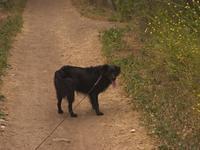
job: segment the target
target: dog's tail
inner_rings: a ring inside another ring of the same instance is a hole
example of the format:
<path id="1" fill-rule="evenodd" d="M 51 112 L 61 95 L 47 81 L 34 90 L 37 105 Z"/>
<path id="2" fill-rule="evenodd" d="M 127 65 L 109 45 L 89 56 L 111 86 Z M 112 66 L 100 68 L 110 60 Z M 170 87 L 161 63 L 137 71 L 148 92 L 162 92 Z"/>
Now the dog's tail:
<path id="1" fill-rule="evenodd" d="M 58 83 L 60 85 L 63 84 L 65 81 L 65 79 L 68 75 L 68 66 L 63 66 L 63 67 L 56 71 L 54 75 L 54 84 L 56 88 Z"/>
<path id="2" fill-rule="evenodd" d="M 70 81 L 66 79 L 69 75 L 70 66 L 66 66 L 68 65 L 61 67 L 60 69 L 55 72 L 54 77 L 54 85 L 56 89 L 60 87 L 61 85 L 66 84 Z"/>
<path id="3" fill-rule="evenodd" d="M 54 77 L 54 84 L 56 88 L 56 85 L 57 83 L 62 81 L 63 79 L 63 73 L 62 72 L 64 71 L 60 70 L 59 70 L 55 72 Z"/>

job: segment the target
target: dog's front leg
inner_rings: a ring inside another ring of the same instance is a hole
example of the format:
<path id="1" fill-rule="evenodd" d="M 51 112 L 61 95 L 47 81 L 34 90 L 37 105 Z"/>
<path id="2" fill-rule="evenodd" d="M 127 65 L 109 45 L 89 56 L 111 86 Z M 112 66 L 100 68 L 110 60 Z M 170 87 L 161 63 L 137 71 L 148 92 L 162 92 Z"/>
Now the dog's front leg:
<path id="1" fill-rule="evenodd" d="M 98 98 L 98 94 L 90 94 L 90 99 L 92 106 L 92 107 L 95 111 L 97 116 L 98 115 L 104 115 L 101 111 L 100 113 L 99 107 Z"/>

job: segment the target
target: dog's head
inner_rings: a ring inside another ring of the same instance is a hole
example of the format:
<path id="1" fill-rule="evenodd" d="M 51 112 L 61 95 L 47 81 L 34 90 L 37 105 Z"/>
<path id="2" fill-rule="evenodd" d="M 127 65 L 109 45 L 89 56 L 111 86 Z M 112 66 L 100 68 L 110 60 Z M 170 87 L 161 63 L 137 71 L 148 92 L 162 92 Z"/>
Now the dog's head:
<path id="1" fill-rule="evenodd" d="M 102 69 L 103 67 L 103 76 L 107 78 L 109 81 L 110 79 L 110 81 L 113 85 L 114 87 L 115 85 L 115 81 L 117 77 L 120 73 L 120 67 L 115 65 L 109 65 L 105 64 L 107 65 L 103 65 Z"/>

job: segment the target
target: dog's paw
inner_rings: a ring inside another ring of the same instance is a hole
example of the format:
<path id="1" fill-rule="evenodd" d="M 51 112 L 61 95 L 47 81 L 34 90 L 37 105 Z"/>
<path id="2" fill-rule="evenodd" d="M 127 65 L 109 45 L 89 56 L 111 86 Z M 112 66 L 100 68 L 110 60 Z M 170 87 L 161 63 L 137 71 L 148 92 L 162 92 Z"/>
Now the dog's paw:
<path id="1" fill-rule="evenodd" d="M 78 115 L 74 113 L 70 115 L 72 116 L 70 117 L 77 117 Z"/>
<path id="2" fill-rule="evenodd" d="M 101 116 L 105 114 L 101 112 L 99 112 L 95 114 L 98 116 Z"/>
<path id="3" fill-rule="evenodd" d="M 60 114 L 63 114 L 63 110 L 58 110 L 59 115 Z"/>

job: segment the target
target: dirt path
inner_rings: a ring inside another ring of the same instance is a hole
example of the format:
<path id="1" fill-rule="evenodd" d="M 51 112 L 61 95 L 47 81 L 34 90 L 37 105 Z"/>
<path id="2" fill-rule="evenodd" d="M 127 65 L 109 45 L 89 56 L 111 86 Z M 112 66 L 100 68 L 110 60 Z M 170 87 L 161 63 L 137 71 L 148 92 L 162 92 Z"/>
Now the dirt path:
<path id="1" fill-rule="evenodd" d="M 121 87 L 118 86 L 116 89 L 109 88 L 105 93 L 100 96 L 100 106 L 105 115 L 101 117 L 96 116 L 87 100 L 75 111 L 79 114 L 78 118 L 71 118 L 67 116 L 66 109 L 67 103 L 63 102 L 65 109 L 65 115 L 60 115 L 56 113 L 56 104 L 55 93 L 52 80 L 54 71 L 64 64 L 70 64 L 82 66 L 90 66 L 104 63 L 102 55 L 101 57 L 100 44 L 98 38 L 98 31 L 108 26 L 108 23 L 95 21 L 81 17 L 72 6 L 69 0 L 29 0 L 24 13 L 24 27 L 21 33 L 17 37 L 12 50 L 12 55 L 8 61 L 12 66 L 4 80 L 4 84 L 2 90 L 7 99 L 6 104 L 8 114 L 8 124 L 4 133 L 0 133 L 0 150 L 29 150 L 34 149 L 64 117 L 67 117 L 65 121 L 47 141 L 41 146 L 40 150 L 130 150 L 141 149 L 148 150 L 153 148 L 153 142 L 146 134 L 146 132 L 139 122 L 137 113 L 132 111 L 129 105 L 129 100 L 122 91 Z M 65 138 L 71 141 L 70 143 L 59 141 L 54 141 L 55 138 Z M 78 94 L 76 97 L 76 104 L 83 96 Z M 136 133 L 130 133 L 130 129 L 136 129 Z"/>

